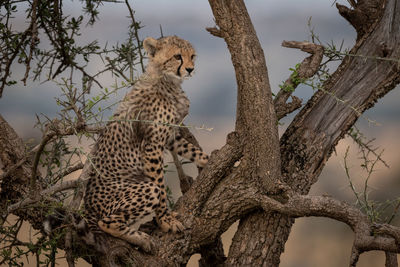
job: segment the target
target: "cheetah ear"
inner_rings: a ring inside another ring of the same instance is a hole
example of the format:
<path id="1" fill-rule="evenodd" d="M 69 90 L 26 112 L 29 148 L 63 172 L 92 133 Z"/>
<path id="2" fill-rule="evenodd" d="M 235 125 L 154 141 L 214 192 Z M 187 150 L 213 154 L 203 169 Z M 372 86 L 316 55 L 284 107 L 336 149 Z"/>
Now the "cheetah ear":
<path id="1" fill-rule="evenodd" d="M 157 40 L 151 37 L 147 37 L 143 42 L 143 46 L 144 48 L 147 52 L 150 57 L 154 57 L 155 54 L 157 49 L 156 48 L 157 44 Z"/>

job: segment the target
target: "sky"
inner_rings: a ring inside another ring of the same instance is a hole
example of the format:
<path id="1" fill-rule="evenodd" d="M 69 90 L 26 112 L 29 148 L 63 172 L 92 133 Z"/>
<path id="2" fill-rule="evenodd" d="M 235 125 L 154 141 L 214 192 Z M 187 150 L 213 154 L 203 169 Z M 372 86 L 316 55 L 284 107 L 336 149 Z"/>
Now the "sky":
<path id="1" fill-rule="evenodd" d="M 190 116 L 185 120 L 188 125 L 205 125 L 214 129 L 210 132 L 199 130 L 194 132 L 207 153 L 224 145 L 226 134 L 234 129 L 236 98 L 236 88 L 235 77 L 229 53 L 223 40 L 210 35 L 205 29 L 215 25 L 208 1 L 192 0 L 138 0 L 130 2 L 135 12 L 135 17 L 144 26 L 140 33 L 141 39 L 160 36 L 160 24 L 164 35 L 176 35 L 190 41 L 197 51 L 197 57 L 194 77 L 184 82 L 183 86 L 191 102 Z M 350 48 L 355 42 L 356 34 L 352 27 L 338 14 L 333 1 L 309 0 L 247 0 L 246 4 L 265 54 L 272 91 L 277 93 L 280 83 L 289 77 L 290 69 L 309 55 L 300 51 L 281 47 L 282 40 L 310 40 L 309 22 L 311 17 L 311 26 L 323 43 L 332 43 Z M 322 219 L 301 219 L 295 225 L 280 266 L 320 266 L 328 257 L 330 264 L 325 266 L 342 266 L 347 263 L 351 246 L 351 236 L 345 226 Z M 388 170 L 381 166 L 373 185 L 378 189 L 391 188 L 385 193 L 391 197 L 398 197 L 399 187 L 400 159 L 398 153 L 400 144 L 396 135 L 400 128 L 399 111 L 400 92 L 398 87 L 380 101 L 360 119 L 357 125 L 368 138 L 376 138 L 376 144 L 386 151 L 384 155 L 392 168 Z M 5 117 L 23 138 L 40 138 L 40 132 L 33 128 L 35 114 L 45 114 L 51 117 L 56 115 L 58 108 L 53 99 L 61 93 L 54 83 L 46 82 L 24 86 L 20 83 L 12 87 L 6 87 L 0 102 L 0 114 Z M 352 202 L 354 200 L 343 170 L 343 155 L 347 145 L 351 146 L 351 156 L 356 183 L 362 185 L 362 174 L 359 168 L 357 148 L 346 138 L 338 144 L 337 150 L 329 161 L 318 182 L 312 189 L 311 194 L 327 193 Z M 99 21 L 92 27 L 87 27 L 78 42 L 88 42 L 92 40 L 111 44 L 125 40 L 129 23 L 127 10 L 123 4 L 105 4 L 100 7 Z M 81 13 L 81 2 L 76 1 L 63 1 L 66 12 L 74 15 Z M 373 264 L 382 262 L 382 254 L 370 254 L 360 259 L 366 263 L 360 266 L 379 266 Z M 306 100 L 313 94 L 313 89 L 301 86 L 296 91 L 296 95 Z M 308 251 L 315 251 L 307 257 L 296 256 L 299 246 Z M 293 117 L 293 114 L 283 121 L 280 131 L 282 133 Z M 95 72 L 101 62 L 92 60 L 89 70 Z M 332 241 L 336 236 L 346 236 L 346 245 L 341 246 L 341 240 Z M 101 83 L 110 84 L 114 81 L 108 77 L 101 77 Z M 13 70 L 15 75 L 21 75 L 23 68 L 16 66 Z M 25 21 L 21 13 L 16 28 Z M 335 249 L 323 245 L 331 241 Z M 121 93 L 115 98 L 122 98 L 126 91 Z M 347 1 L 336 1 L 343 4 Z M 370 123 L 371 119 L 378 123 Z M 330 232 L 325 229 L 335 229 Z M 322 253 L 325 257 L 317 256 Z"/>
<path id="2" fill-rule="evenodd" d="M 230 60 L 230 56 L 222 39 L 211 36 L 204 28 L 216 25 L 213 20 L 212 13 L 207 1 L 191 1 L 177 0 L 171 1 L 160 0 L 156 1 L 135 1 L 131 3 L 135 11 L 136 19 L 140 21 L 144 27 L 140 33 L 142 39 L 149 36 L 160 37 L 160 24 L 165 35 L 177 35 L 192 42 L 197 51 L 196 73 L 192 79 L 185 81 L 183 87 L 191 100 L 191 117 L 196 123 L 200 121 L 216 126 L 221 121 L 232 123 L 235 112 L 236 88 L 233 68 Z M 349 45 L 354 42 L 355 34 L 347 22 L 337 16 L 335 8 L 323 1 L 267 1 L 253 0 L 246 3 L 265 53 L 269 70 L 270 81 L 274 92 L 279 89 L 278 85 L 290 75 L 289 69 L 302 60 L 306 54 L 295 50 L 280 47 L 282 40 L 309 40 L 309 33 L 307 23 L 312 16 L 312 25 L 320 35 L 321 39 L 329 42 L 333 40 L 339 44 L 343 40 Z M 53 114 L 57 109 L 53 99 L 60 92 L 52 83 L 36 84 L 26 87 L 20 85 L 5 90 L 4 96 L 0 103 L 0 112 L 6 117 L 11 116 L 13 121 L 20 120 L 20 127 L 25 127 L 23 132 L 29 132 L 30 125 L 22 122 L 29 120 L 33 113 Z M 105 3 L 100 9 L 99 22 L 93 27 L 87 27 L 78 42 L 84 43 L 93 40 L 110 44 L 125 41 L 128 24 L 127 11 L 123 5 Z M 68 1 L 64 3 L 66 12 L 73 14 L 79 14 L 82 8 L 78 1 Z M 312 93 L 312 89 L 301 89 L 298 94 L 303 97 L 309 97 Z M 95 59 L 91 65 L 94 74 L 99 65 L 94 62 L 100 63 Z M 110 83 L 109 77 L 103 77 L 104 84 Z M 16 68 L 15 74 L 24 72 L 22 68 Z M 312 4 L 312 9 L 307 7 Z"/>

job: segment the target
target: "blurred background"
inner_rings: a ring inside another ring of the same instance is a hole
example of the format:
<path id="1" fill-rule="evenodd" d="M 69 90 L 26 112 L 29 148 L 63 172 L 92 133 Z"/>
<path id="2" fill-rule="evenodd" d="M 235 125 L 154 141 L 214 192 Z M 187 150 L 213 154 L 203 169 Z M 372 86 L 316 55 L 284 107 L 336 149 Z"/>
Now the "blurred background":
<path id="1" fill-rule="evenodd" d="M 193 130 L 204 150 L 209 153 L 213 150 L 221 147 L 225 142 L 226 135 L 234 129 L 236 98 L 236 86 L 234 72 L 230 59 L 230 55 L 223 40 L 210 35 L 204 28 L 215 26 L 208 1 L 163 0 L 143 1 L 130 1 L 135 13 L 135 18 L 144 26 L 139 33 L 142 40 L 147 36 L 160 37 L 160 24 L 164 35 L 176 35 L 190 41 L 197 51 L 197 58 L 194 77 L 184 82 L 183 86 L 191 102 L 190 116 L 184 121 L 188 125 L 199 126 L 204 125 L 213 131 Z M 265 53 L 271 85 L 274 93 L 278 92 L 280 83 L 289 77 L 292 68 L 308 55 L 300 51 L 281 47 L 282 40 L 310 40 L 309 20 L 314 31 L 322 42 L 351 48 L 355 41 L 356 34 L 352 27 L 339 15 L 334 5 L 336 1 L 304 0 L 248 0 L 246 4 Z M 367 139 L 375 138 L 374 146 L 384 151 L 382 157 L 390 167 L 389 169 L 379 162 L 370 180 L 369 198 L 379 201 L 399 198 L 400 186 L 400 165 L 398 133 L 400 129 L 399 107 L 400 93 L 398 87 L 384 97 L 357 122 L 357 126 Z M 349 261 L 353 237 L 352 231 L 344 224 L 326 218 L 302 218 L 297 219 L 285 248 L 285 252 L 281 257 L 281 266 L 347 266 Z M 61 94 L 58 86 L 51 82 L 42 83 L 38 82 L 24 86 L 20 84 L 6 88 L 0 101 L 0 113 L 25 140 L 32 139 L 39 140 L 41 132 L 34 128 L 36 114 L 44 114 L 49 117 L 55 117 L 59 109 L 53 98 Z M 363 162 L 360 158 L 358 146 L 348 137 L 340 142 L 310 194 L 314 195 L 327 194 L 355 204 L 355 197 L 344 169 L 344 153 L 349 146 L 348 162 L 351 178 L 357 191 L 362 191 L 366 175 L 360 166 Z M 126 34 L 129 23 L 128 12 L 124 4 L 105 4 L 100 8 L 99 21 L 93 26 L 87 27 L 78 41 L 84 43 L 97 39 L 100 44 L 122 42 L 127 38 Z M 369 252 L 362 255 L 358 266 L 384 266 L 384 254 L 380 252 Z M 82 6 L 79 1 L 64 1 L 65 10 L 73 15 L 81 14 Z M 172 168 L 167 175 L 167 182 L 173 191 L 176 199 L 179 195 L 178 180 Z M 294 93 L 306 102 L 314 92 L 312 88 L 301 86 Z M 223 236 L 225 249 L 227 253 L 235 228 L 235 224 Z M 281 135 L 294 116 L 283 119 L 280 128 Z M 96 71 L 102 62 L 96 59 L 89 66 L 89 70 Z M 99 80 L 106 85 L 113 82 L 111 77 L 103 76 Z M 196 173 L 194 166 L 186 166 L 188 174 L 195 177 Z M 25 15 L 21 9 L 21 25 L 16 24 L 15 28 L 25 24 Z M 23 66 L 12 69 L 15 74 L 24 72 Z M 197 260 L 194 256 L 189 265 L 197 267 Z M 115 100 L 123 98 L 126 90 L 117 95 Z M 399 224 L 395 217 L 392 223 Z M 337 66 L 331 65 L 332 71 Z"/>

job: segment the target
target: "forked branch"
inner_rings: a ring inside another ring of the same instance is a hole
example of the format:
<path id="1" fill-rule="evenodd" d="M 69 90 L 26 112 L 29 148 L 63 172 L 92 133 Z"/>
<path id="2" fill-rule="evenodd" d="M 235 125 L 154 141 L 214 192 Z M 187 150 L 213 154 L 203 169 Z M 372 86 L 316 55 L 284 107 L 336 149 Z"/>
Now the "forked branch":
<path id="1" fill-rule="evenodd" d="M 372 0 L 356 1 L 352 0 L 350 1 L 352 8 L 347 7 L 336 2 L 336 6 L 341 16 L 342 16 L 356 29 L 357 33 L 357 39 L 360 39 L 364 35 L 371 30 L 371 27 L 377 20 L 381 15 L 383 10 L 382 6 L 385 1 L 383 0 Z"/>
<path id="2" fill-rule="evenodd" d="M 300 65 L 296 69 L 296 73 L 291 75 L 285 82 L 280 90 L 276 96 L 274 100 L 275 109 L 276 111 L 278 120 L 282 118 L 288 114 L 301 107 L 302 101 L 298 97 L 292 96 L 292 103 L 286 103 L 289 97 L 291 96 L 295 89 L 301 82 L 306 80 L 316 74 L 319 69 L 321 61 L 322 61 L 324 52 L 324 47 L 316 44 L 307 42 L 289 41 L 283 41 L 282 46 L 290 48 L 295 48 L 300 49 L 305 52 L 312 54 L 302 61 Z"/>
<path id="3" fill-rule="evenodd" d="M 377 225 L 371 223 L 366 215 L 362 213 L 359 209 L 346 203 L 327 196 L 314 196 L 302 195 L 292 192 L 288 192 L 288 199 L 286 203 L 281 203 L 265 195 L 251 193 L 252 197 L 254 201 L 258 201 L 259 205 L 266 211 L 274 211 L 294 217 L 305 217 L 314 216 L 331 218 L 345 223 L 352 228 L 355 234 L 354 246 L 353 250 L 357 249 L 359 253 L 372 250 L 379 250 L 398 253 L 400 252 L 399 240 L 400 234 L 400 228 L 386 224 Z"/>

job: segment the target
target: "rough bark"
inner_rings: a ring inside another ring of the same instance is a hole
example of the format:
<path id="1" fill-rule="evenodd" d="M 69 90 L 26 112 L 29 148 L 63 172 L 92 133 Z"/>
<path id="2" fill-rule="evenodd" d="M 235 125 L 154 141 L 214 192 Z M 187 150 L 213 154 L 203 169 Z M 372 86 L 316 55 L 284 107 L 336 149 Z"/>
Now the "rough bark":
<path id="1" fill-rule="evenodd" d="M 276 181 L 279 177 L 280 160 L 278 130 L 276 117 L 264 54 L 254 28 L 243 1 L 233 1 L 211 0 L 209 2 L 219 29 L 217 29 L 227 44 L 235 71 L 237 84 L 238 88 L 236 122 L 235 130 L 243 141 L 244 152 L 243 150 L 244 160 L 249 160 L 249 176 L 267 191 L 274 192 L 276 187 Z"/>
<path id="2" fill-rule="evenodd" d="M 241 164 L 246 164 L 245 172 L 249 183 L 254 182 L 262 186 L 265 191 L 273 194 L 279 192 L 280 166 L 280 160 L 277 125 L 277 121 L 270 88 L 264 54 L 243 1 L 209 1 L 213 12 L 218 29 L 212 29 L 211 34 L 218 32 L 217 36 L 224 38 L 230 52 L 233 65 L 235 69 L 238 92 L 236 122 L 236 130 L 243 139 L 244 155 Z M 236 247 L 237 242 L 245 242 L 247 251 L 253 254 L 267 253 L 273 249 L 259 249 L 257 242 L 246 242 L 253 233 L 254 228 L 262 227 L 266 220 L 267 215 L 262 212 L 257 212 L 240 221 L 237 237 L 234 241 L 228 260 L 229 264 L 244 266 L 250 264 L 258 265 L 253 256 L 249 257 L 243 252 L 244 248 L 240 245 Z M 263 240 L 269 235 L 264 235 Z M 235 255 L 231 254 L 237 251 Z"/>
<path id="3" fill-rule="evenodd" d="M 375 102 L 399 83 L 399 71 L 397 62 L 381 60 L 366 59 L 366 57 L 376 57 L 399 58 L 400 52 L 398 41 L 400 37 L 399 22 L 400 7 L 395 0 L 387 1 L 382 18 L 379 22 L 374 24 L 368 23 L 370 28 L 359 33 L 358 41 L 350 53 L 358 56 L 347 56 L 332 77 L 324 86 L 324 91 L 317 92 L 292 122 L 281 139 L 282 165 L 282 172 L 285 182 L 298 192 L 306 195 L 313 183 L 315 183 L 333 149 L 338 142 L 366 109 L 372 107 Z M 280 261 L 280 256 L 284 249 L 293 220 L 285 215 L 279 215 L 274 219 L 267 219 L 260 217 L 258 223 L 260 229 L 255 231 L 249 223 L 246 227 L 240 227 L 235 237 L 228 261 L 241 265 L 241 259 L 252 260 L 257 266 L 277 266 Z M 274 249 L 272 253 L 266 253 L 265 257 L 259 257 L 250 249 L 255 244 L 268 250 Z M 335 98 L 324 92 L 330 92 L 340 99 L 346 100 L 345 104 L 339 103 Z M 270 235 L 270 240 L 263 238 L 271 233 L 279 233 Z M 382 47 L 387 47 L 386 52 L 382 52 Z M 247 252 L 239 251 L 239 248 L 243 248 Z M 367 5 L 371 1 L 363 1 Z M 253 232 L 251 236 L 245 234 Z M 377 17 L 376 13 L 370 16 Z M 272 238 L 274 244 L 270 244 Z M 243 254 L 249 255 L 243 258 Z"/>
<path id="4" fill-rule="evenodd" d="M 396 267 L 398 266 L 397 255 L 396 253 L 386 252 L 385 253 L 386 258 L 385 263 L 385 267 Z"/>

